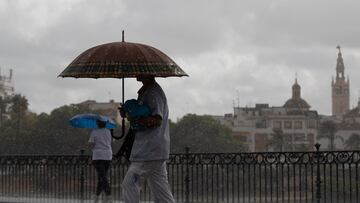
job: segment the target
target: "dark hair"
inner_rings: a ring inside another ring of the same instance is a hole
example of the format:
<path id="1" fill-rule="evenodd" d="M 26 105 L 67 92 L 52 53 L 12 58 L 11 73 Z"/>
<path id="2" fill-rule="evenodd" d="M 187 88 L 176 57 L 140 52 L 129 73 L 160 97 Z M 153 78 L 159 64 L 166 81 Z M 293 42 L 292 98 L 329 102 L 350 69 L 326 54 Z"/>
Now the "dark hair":
<path id="1" fill-rule="evenodd" d="M 97 124 L 99 128 L 105 128 L 106 124 L 106 122 L 105 121 L 97 120 Z"/>

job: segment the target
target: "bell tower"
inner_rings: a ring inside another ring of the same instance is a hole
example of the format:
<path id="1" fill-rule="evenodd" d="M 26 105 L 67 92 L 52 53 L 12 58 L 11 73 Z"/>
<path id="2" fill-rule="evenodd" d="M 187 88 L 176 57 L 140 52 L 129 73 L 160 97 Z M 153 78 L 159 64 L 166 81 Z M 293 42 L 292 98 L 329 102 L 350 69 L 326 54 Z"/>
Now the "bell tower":
<path id="1" fill-rule="evenodd" d="M 345 67 L 343 61 L 341 50 L 339 44 L 336 48 L 339 50 L 338 55 L 336 67 L 336 75 L 335 82 L 333 77 L 332 82 L 332 115 L 337 117 L 341 119 L 343 115 L 349 111 L 349 105 L 350 107 L 349 100 L 350 95 L 349 90 L 349 78 L 345 79 L 344 72 Z"/>

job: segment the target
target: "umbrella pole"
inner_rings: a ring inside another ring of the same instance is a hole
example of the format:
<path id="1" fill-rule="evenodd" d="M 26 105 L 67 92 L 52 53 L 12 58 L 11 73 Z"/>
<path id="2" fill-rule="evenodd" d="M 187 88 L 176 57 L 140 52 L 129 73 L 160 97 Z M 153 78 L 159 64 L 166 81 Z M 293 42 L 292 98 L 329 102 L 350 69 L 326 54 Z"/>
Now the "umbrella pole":
<path id="1" fill-rule="evenodd" d="M 122 121 L 122 136 L 121 136 L 122 138 L 125 134 L 125 119 L 123 116 Z M 124 78 L 122 78 L 122 104 L 124 104 Z"/>
<path id="2" fill-rule="evenodd" d="M 123 76 L 122 81 L 122 103 L 123 105 L 125 101 L 124 100 L 124 79 L 125 79 Z M 126 135 L 125 134 L 125 119 L 123 116 L 122 121 L 122 136 Z M 124 42 L 124 30 L 122 30 L 122 42 Z"/>
<path id="3" fill-rule="evenodd" d="M 125 119 L 126 118 L 122 117 L 122 129 L 121 136 L 117 137 L 116 137 L 112 135 L 113 138 L 116 139 L 120 139 L 124 137 L 125 135 Z M 125 104 L 124 103 L 124 78 L 122 78 L 122 101 L 121 105 Z"/>

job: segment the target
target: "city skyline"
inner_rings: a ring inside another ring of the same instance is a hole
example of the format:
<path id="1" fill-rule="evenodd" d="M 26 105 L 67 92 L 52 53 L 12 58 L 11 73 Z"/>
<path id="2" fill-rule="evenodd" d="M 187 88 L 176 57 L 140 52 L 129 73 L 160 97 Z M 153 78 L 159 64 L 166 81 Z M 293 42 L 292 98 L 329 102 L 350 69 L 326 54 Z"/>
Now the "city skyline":
<path id="1" fill-rule="evenodd" d="M 52 1 L 39 0 L 19 1 L 0 1 L 0 20 L 4 23 L 0 28 L 2 35 L 0 39 L 0 65 L 3 71 L 14 69 L 15 91 L 22 94 L 28 98 L 31 110 L 37 113 L 50 111 L 60 106 L 90 100 L 105 102 L 110 100 L 121 101 L 121 81 L 114 79 L 83 79 L 57 78 L 60 72 L 77 56 L 88 48 L 101 44 L 121 40 L 121 31 L 125 29 L 125 41 L 143 43 L 155 47 L 170 56 L 190 77 L 158 79 L 167 95 L 172 120 L 189 113 L 219 115 L 232 111 L 234 100 L 241 106 L 265 102 L 273 106 L 283 105 L 290 96 L 295 73 L 302 88 L 302 96 L 319 114 L 331 115 L 331 82 L 335 72 L 337 53 L 336 45 L 341 45 L 345 66 L 345 74 L 350 77 L 350 108 L 356 106 L 358 100 L 360 83 L 356 78 L 360 73 L 360 45 L 358 25 L 360 2 L 354 1 L 340 2 L 322 0 L 314 2 L 309 0 L 298 2 L 291 2 L 280 0 L 261 2 L 231 0 L 224 3 L 213 1 L 180 1 L 168 2 L 163 0 L 147 1 L 86 1 L 82 0 Z M 140 85 L 133 79 L 125 79 L 125 97 L 129 99 L 136 98 L 136 93 Z"/>

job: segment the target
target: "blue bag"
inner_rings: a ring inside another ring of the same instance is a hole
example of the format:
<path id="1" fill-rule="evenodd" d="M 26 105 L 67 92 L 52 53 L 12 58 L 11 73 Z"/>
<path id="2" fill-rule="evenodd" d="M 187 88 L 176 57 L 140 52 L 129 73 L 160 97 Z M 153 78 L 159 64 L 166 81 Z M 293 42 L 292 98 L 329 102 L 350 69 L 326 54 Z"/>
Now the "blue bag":
<path id="1" fill-rule="evenodd" d="M 134 123 L 131 121 L 138 119 L 142 117 L 146 117 L 151 115 L 151 112 L 149 107 L 145 105 L 140 105 L 136 99 L 131 99 L 129 100 L 128 100 L 124 103 L 123 108 L 129 121 L 130 121 L 130 127 L 135 130 L 142 130 L 146 128 L 146 127 L 139 124 Z"/>

